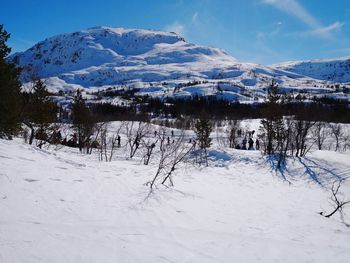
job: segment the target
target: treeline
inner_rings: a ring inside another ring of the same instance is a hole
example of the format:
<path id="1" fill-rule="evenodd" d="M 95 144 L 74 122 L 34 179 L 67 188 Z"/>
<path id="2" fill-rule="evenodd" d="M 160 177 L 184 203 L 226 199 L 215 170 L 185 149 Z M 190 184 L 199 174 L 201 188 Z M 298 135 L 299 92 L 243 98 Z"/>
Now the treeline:
<path id="1" fill-rule="evenodd" d="M 127 96 L 134 96 L 128 103 L 120 106 L 107 103 L 88 103 L 84 100 L 80 91 L 76 94 L 73 102 L 69 109 L 60 108 L 52 101 L 52 95 L 47 90 L 43 82 L 39 79 L 33 80 L 32 89 L 28 92 L 21 92 L 21 84 L 19 80 L 20 70 L 6 59 L 11 50 L 6 44 L 10 36 L 0 24 L 0 134 L 0 138 L 8 138 L 19 133 L 25 124 L 31 132 L 27 135 L 29 144 L 36 138 L 40 141 L 57 141 L 59 134 L 54 124 L 62 121 L 70 123 L 76 128 L 77 140 L 76 144 L 83 148 L 82 144 L 89 144 L 89 136 L 83 133 L 89 134 L 93 123 L 118 120 L 123 121 L 148 121 L 152 119 L 164 120 L 166 126 L 171 126 L 169 119 L 173 119 L 176 127 L 190 128 L 193 124 L 193 120 L 198 118 L 204 110 L 212 120 L 234 120 L 252 118 L 268 118 L 269 102 L 247 104 L 220 99 L 215 96 L 202 97 L 198 96 L 184 99 L 165 98 L 163 99 L 144 96 L 135 96 L 135 90 L 123 90 Z M 316 98 L 307 102 L 291 100 L 288 96 L 279 94 L 279 108 L 281 116 L 292 116 L 298 120 L 350 123 L 350 111 L 348 102 L 329 98 Z M 78 127 L 82 124 L 87 127 Z"/>
<path id="2" fill-rule="evenodd" d="M 211 118 L 217 120 L 234 119 L 243 119 L 266 118 L 266 113 L 267 103 L 259 103 L 247 104 L 219 99 L 214 96 L 204 97 L 195 96 L 187 99 L 176 99 L 170 98 L 166 99 L 154 98 L 145 98 L 128 106 L 118 106 L 105 103 L 92 105 L 92 109 L 101 120 L 145 120 L 149 118 L 167 118 L 182 119 L 186 117 L 198 118 L 203 110 L 207 112 Z M 312 101 L 308 102 L 292 102 L 284 101 L 281 105 L 281 111 L 283 116 L 295 116 L 296 119 L 329 122 L 350 123 L 350 109 L 347 101 L 327 98 L 317 99 L 316 98 Z"/>
<path id="3" fill-rule="evenodd" d="M 286 116 L 283 111 L 284 104 L 281 100 L 282 96 L 279 91 L 278 85 L 273 82 L 269 88 L 267 97 L 266 106 L 264 110 L 265 116 L 261 121 L 261 124 L 258 136 L 262 143 L 262 149 L 264 154 L 276 157 L 277 161 L 277 167 L 280 168 L 285 164 L 286 157 L 290 156 L 301 157 L 305 156 L 314 144 L 318 147 L 319 150 L 323 149 L 323 145 L 327 137 L 333 137 L 335 140 L 335 151 L 341 150 L 341 146 L 345 152 L 349 145 L 349 136 L 344 132 L 342 127 L 340 124 L 330 123 L 326 126 L 324 122 L 314 121 L 312 117 L 308 117 L 308 112 L 304 109 L 298 111 L 298 115 L 290 116 Z M 311 136 L 313 143 L 308 143 Z M 331 129 L 331 134 L 326 131 Z M 300 118 L 305 116 L 308 118 Z"/>

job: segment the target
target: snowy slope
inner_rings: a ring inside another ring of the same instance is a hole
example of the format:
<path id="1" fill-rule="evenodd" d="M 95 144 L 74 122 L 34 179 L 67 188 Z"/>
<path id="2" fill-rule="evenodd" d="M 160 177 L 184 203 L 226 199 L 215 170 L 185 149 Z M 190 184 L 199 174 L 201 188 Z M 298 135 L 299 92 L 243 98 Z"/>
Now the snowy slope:
<path id="1" fill-rule="evenodd" d="M 74 83 L 87 87 L 121 83 L 126 81 L 139 79 L 145 81 L 155 81 L 159 80 L 183 78 L 190 76 L 204 77 L 216 70 L 234 65 L 235 59 L 219 49 L 200 46 L 188 43 L 181 37 L 173 33 L 146 30 L 98 27 L 82 31 L 55 36 L 40 42 L 25 52 L 15 54 L 10 58 L 24 68 L 23 80 L 30 80 L 31 75 L 38 75 L 43 78 L 58 77 L 68 83 Z"/>
<path id="2" fill-rule="evenodd" d="M 350 176 L 349 154 L 324 151 L 315 151 L 306 158 L 289 160 L 284 180 L 281 175 L 272 172 L 268 161 L 257 151 L 244 151 L 215 148 L 209 153 L 215 158 L 207 169 L 188 165 L 183 166 L 175 172 L 173 188 L 160 187 L 148 197 L 148 189 L 144 184 L 154 175 L 156 168 L 155 159 L 150 166 L 141 165 L 139 160 L 125 160 L 123 149 L 119 151 L 111 163 L 97 162 L 97 154 L 85 156 L 70 148 L 40 150 L 17 139 L 12 141 L 0 140 L 0 249 L 0 262 L 52 263 L 141 262 L 196 262 L 200 263 L 211 262 L 318 262 L 348 262 L 350 255 L 350 242 L 349 213 L 346 207 L 344 221 L 337 215 L 329 219 L 320 216 L 318 212 L 331 209 L 328 200 L 330 183 L 339 176 Z M 349 180 L 341 189 L 348 197 L 350 192 Z"/>
<path id="3" fill-rule="evenodd" d="M 342 83 L 346 82 L 350 82 L 350 57 L 343 57 L 345 58 L 333 59 L 324 59 L 304 61 L 298 61 L 286 62 L 278 64 L 272 65 L 271 67 L 288 71 L 307 76 L 313 78 L 321 80 L 325 80 Z"/>
<path id="4" fill-rule="evenodd" d="M 272 79 L 276 80 L 281 87 L 289 91 L 307 90 L 316 88 L 320 90 L 319 94 L 326 92 L 334 92 L 328 88 L 336 81 L 347 81 L 350 75 L 348 61 L 343 63 L 319 64 L 313 62 L 307 67 L 302 65 L 302 69 L 311 67 L 314 71 L 301 70 L 294 64 L 290 67 L 281 65 L 267 66 L 240 62 L 221 49 L 202 46 L 186 42 L 183 38 L 174 33 L 139 29 L 129 29 L 105 27 L 97 27 L 81 31 L 54 36 L 40 42 L 24 52 L 14 54 L 8 58 L 23 68 L 22 81 L 27 83 L 34 77 L 44 78 L 50 91 L 56 92 L 60 90 L 69 92 L 78 89 L 88 89 L 92 90 L 110 88 L 114 89 L 123 85 L 145 89 L 140 93 L 152 96 L 163 96 L 186 97 L 198 94 L 213 95 L 230 100 L 250 101 L 263 100 L 265 92 L 265 88 L 271 83 Z M 188 83 L 194 80 L 207 84 L 204 88 L 195 84 L 186 88 L 174 89 L 181 83 Z M 226 89 L 219 87 L 225 85 Z"/>

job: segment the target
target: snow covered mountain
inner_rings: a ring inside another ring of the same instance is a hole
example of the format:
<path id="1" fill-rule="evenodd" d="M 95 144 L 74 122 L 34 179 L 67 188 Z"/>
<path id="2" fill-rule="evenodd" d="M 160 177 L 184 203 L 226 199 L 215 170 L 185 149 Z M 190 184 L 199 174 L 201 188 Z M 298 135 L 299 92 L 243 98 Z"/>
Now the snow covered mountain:
<path id="1" fill-rule="evenodd" d="M 350 57 L 343 57 L 345 58 L 322 60 L 296 61 L 288 62 L 272 65 L 272 67 L 288 71 L 307 76 L 313 78 L 321 80 L 327 80 L 331 81 L 344 83 L 345 82 L 350 82 Z"/>
<path id="2" fill-rule="evenodd" d="M 200 46 L 188 43 L 181 37 L 173 33 L 145 30 L 133 30 L 118 28 L 99 27 L 77 32 L 64 34 L 49 38 L 37 44 L 25 52 L 15 54 L 10 58 L 24 68 L 23 80 L 29 81 L 30 77 L 38 75 L 43 78 L 58 77 L 68 83 L 80 85 L 84 87 L 99 86 L 107 84 L 117 84 L 132 80 L 152 81 L 193 77 L 205 78 L 214 76 L 216 68 L 221 69 L 231 66 L 235 63 L 235 59 L 219 49 Z"/>
<path id="3" fill-rule="evenodd" d="M 8 58 L 23 68 L 22 79 L 24 83 L 28 82 L 34 77 L 44 78 L 48 87 L 51 91 L 73 91 L 79 88 L 92 90 L 111 89 L 117 89 L 122 86 L 137 87 L 140 95 L 186 97 L 196 95 L 216 95 L 231 100 L 250 101 L 264 99 L 265 87 L 274 79 L 284 88 L 288 91 L 301 90 L 316 94 L 322 94 L 335 91 L 329 88 L 335 81 L 344 82 L 350 80 L 349 60 L 344 60 L 321 63 L 308 62 L 302 63 L 292 63 L 269 66 L 240 62 L 221 49 L 202 46 L 186 42 L 182 37 L 174 33 L 148 30 L 104 27 L 97 27 L 77 32 L 63 34 L 46 39 L 24 52 L 14 54 Z"/>

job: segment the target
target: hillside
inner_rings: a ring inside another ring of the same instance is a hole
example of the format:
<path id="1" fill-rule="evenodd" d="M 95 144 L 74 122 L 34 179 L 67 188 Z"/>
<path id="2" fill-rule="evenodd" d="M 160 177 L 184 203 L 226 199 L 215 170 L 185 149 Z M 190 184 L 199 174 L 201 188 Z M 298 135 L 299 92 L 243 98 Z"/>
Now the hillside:
<path id="1" fill-rule="evenodd" d="M 335 59 L 331 59 L 302 61 L 298 61 L 286 62 L 278 64 L 272 65 L 272 67 L 296 73 L 302 75 L 310 77 L 315 79 L 324 80 L 342 83 L 350 82 L 350 57 L 345 57 L 343 58 Z"/>
<path id="2" fill-rule="evenodd" d="M 280 86 L 290 92 L 305 91 L 319 96 L 329 92 L 333 96 L 342 98 L 347 96 L 340 93 L 334 95 L 332 87 L 336 81 L 343 82 L 348 81 L 350 77 L 349 64 L 346 60 L 337 60 L 327 63 L 309 62 L 292 63 L 269 66 L 240 62 L 221 49 L 202 46 L 186 42 L 182 37 L 174 33 L 137 29 L 128 29 L 104 27 L 97 27 L 77 32 L 63 34 L 45 39 L 24 52 L 14 54 L 8 58 L 23 68 L 21 80 L 25 83 L 36 77 L 45 78 L 48 88 L 53 92 L 63 91 L 68 92 L 78 89 L 94 90 L 107 89 L 117 89 L 123 86 L 141 89 L 139 95 L 149 95 L 159 97 L 186 97 L 196 95 L 208 96 L 213 95 L 230 100 L 238 100 L 244 102 L 249 102 L 263 99 L 266 87 L 274 78 Z"/>

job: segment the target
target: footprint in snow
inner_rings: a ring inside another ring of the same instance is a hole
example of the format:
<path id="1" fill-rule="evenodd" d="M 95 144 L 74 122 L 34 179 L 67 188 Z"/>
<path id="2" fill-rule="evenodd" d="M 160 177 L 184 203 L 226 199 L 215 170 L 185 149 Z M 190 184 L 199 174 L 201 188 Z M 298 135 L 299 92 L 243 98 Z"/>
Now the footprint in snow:
<path id="1" fill-rule="evenodd" d="M 61 181 L 61 179 L 53 178 L 49 178 L 50 180 L 55 181 Z"/>
<path id="2" fill-rule="evenodd" d="M 56 166 L 55 168 L 62 169 L 63 170 L 67 170 L 67 168 L 65 167 L 60 167 Z"/>
<path id="3" fill-rule="evenodd" d="M 0 155 L 0 158 L 9 159 L 13 159 L 10 157 Z"/>
<path id="4" fill-rule="evenodd" d="M 18 157 L 19 159 L 27 161 L 34 162 L 34 160 L 32 159 L 30 159 L 22 157 Z"/>
<path id="5" fill-rule="evenodd" d="M 25 181 L 30 182 L 30 183 L 39 181 L 39 180 L 28 178 L 24 179 Z"/>

